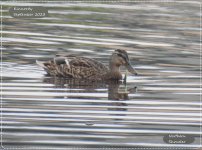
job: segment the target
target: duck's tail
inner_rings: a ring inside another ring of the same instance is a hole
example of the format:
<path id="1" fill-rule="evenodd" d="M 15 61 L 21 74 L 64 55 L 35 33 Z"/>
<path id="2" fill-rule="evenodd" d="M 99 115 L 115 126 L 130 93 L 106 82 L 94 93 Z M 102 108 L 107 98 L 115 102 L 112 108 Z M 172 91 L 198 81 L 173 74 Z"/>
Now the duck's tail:
<path id="1" fill-rule="evenodd" d="M 64 64 L 68 65 L 67 66 L 66 68 L 71 70 L 69 64 L 68 60 L 66 59 L 62 60 L 64 59 L 55 59 L 52 61 L 40 61 L 36 60 L 36 64 L 37 64 L 41 67 L 46 71 L 47 75 L 52 76 L 68 77 L 72 77 L 72 76 L 71 72 L 64 72 Z"/>
<path id="2" fill-rule="evenodd" d="M 43 68 L 46 69 L 46 67 L 44 63 L 46 63 L 44 61 L 40 61 L 36 60 L 36 64 L 37 64 Z"/>
<path id="3" fill-rule="evenodd" d="M 45 70 L 48 76 L 50 76 L 51 75 L 49 70 L 47 66 L 47 62 L 45 61 L 40 61 L 36 60 L 36 64 L 37 64 Z"/>

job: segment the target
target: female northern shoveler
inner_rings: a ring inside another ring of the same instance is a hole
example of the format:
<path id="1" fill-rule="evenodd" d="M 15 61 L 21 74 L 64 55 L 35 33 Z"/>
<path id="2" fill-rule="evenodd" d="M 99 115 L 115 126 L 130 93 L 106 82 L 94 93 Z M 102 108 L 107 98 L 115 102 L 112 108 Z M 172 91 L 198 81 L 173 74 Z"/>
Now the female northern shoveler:
<path id="1" fill-rule="evenodd" d="M 53 76 L 70 78 L 77 79 L 101 80 L 120 80 L 122 79 L 122 75 L 120 71 L 120 66 L 123 66 L 122 65 L 126 67 L 128 71 L 135 75 L 137 75 L 137 73 L 133 67 L 131 66 L 129 58 L 127 52 L 124 50 L 116 49 L 112 54 L 110 58 L 109 64 L 109 68 L 97 60 L 84 57 L 71 56 L 65 55 L 63 56 L 59 55 L 55 58 L 52 60 L 45 62 L 37 61 L 35 62 L 43 68 L 44 68 L 48 75 Z"/>

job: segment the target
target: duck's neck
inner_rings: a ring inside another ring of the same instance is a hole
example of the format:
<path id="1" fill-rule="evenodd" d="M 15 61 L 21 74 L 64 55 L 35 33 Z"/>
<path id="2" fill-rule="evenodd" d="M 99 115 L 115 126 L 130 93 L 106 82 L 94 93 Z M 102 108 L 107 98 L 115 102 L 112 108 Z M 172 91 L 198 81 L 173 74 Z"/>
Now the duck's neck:
<path id="1" fill-rule="evenodd" d="M 109 66 L 109 71 L 108 76 L 110 79 L 121 80 L 122 79 L 122 75 L 120 71 L 120 66 L 117 65 L 110 61 Z"/>
<path id="2" fill-rule="evenodd" d="M 115 64 L 111 62 L 109 64 L 109 70 L 112 72 L 120 72 L 120 66 L 118 66 Z"/>

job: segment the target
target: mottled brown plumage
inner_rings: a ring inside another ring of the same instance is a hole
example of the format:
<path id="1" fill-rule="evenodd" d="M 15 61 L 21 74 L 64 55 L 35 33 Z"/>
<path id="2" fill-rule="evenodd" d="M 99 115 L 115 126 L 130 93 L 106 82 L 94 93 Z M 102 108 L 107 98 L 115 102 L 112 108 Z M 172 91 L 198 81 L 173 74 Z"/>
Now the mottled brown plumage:
<path id="1" fill-rule="evenodd" d="M 36 61 L 38 65 L 39 65 L 44 68 L 48 75 L 53 76 L 70 78 L 77 79 L 101 80 L 118 80 L 122 79 L 122 76 L 120 70 L 119 71 L 120 66 L 124 65 L 131 73 L 136 74 L 137 74 L 135 70 L 133 69 L 131 65 L 126 51 L 124 50 L 120 50 L 118 49 L 113 52 L 110 58 L 109 67 L 109 68 L 100 62 L 94 59 L 84 57 L 80 57 L 68 55 L 56 55 L 56 57 L 52 60 L 44 62 L 38 61 Z"/>

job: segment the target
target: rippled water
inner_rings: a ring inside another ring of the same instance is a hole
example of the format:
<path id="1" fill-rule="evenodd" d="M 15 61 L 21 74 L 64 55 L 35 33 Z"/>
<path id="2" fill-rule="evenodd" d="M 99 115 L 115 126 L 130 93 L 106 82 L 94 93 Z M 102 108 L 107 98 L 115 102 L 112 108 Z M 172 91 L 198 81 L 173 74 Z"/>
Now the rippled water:
<path id="1" fill-rule="evenodd" d="M 2 139 L 4 148 L 34 148 L 38 149 L 81 148 L 134 148 L 147 147 L 170 148 L 198 147 L 200 143 L 200 56 L 200 9 L 198 3 L 157 2 L 143 3 L 138 2 L 128 3 L 85 3 L 55 2 L 28 3 L 2 2 L 3 26 L 2 34 L 3 38 L 2 57 Z M 140 73 L 137 77 L 129 74 L 126 87 L 121 83 L 91 83 L 84 81 L 77 81 L 51 78 L 45 76 L 45 71 L 35 64 L 36 59 L 41 60 L 47 60 L 56 54 L 61 53 L 73 54 L 97 59 L 107 65 L 109 57 L 112 51 L 118 48 L 127 50 L 134 68 Z M 49 17 L 37 19 L 17 19 L 9 16 L 8 9 L 15 5 L 36 6 L 43 6 L 49 8 Z M 194 136 L 196 140 L 190 144 L 167 144 L 163 141 L 163 137 L 168 134 L 184 134 Z"/>

